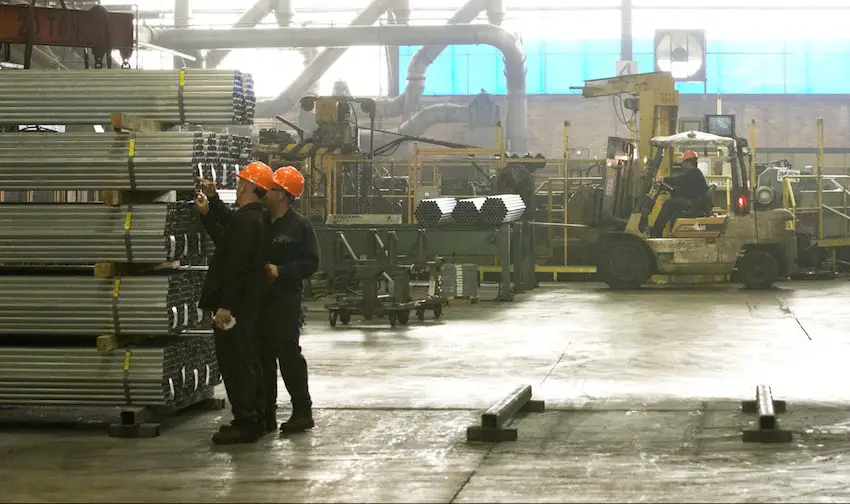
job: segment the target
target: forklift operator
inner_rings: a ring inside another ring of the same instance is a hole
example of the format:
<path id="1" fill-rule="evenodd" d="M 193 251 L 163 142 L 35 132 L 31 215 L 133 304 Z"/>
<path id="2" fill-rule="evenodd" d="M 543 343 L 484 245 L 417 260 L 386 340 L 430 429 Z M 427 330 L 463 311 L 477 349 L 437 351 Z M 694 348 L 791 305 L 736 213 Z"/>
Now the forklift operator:
<path id="1" fill-rule="evenodd" d="M 708 190 L 708 185 L 704 176 L 698 167 L 698 158 L 695 151 L 685 151 L 681 157 L 683 173 L 674 177 L 664 177 L 663 182 L 671 187 L 672 191 L 669 199 L 665 201 L 650 231 L 650 238 L 661 238 L 668 221 L 674 226 L 676 220 L 681 214 L 694 207 L 705 195 Z"/>

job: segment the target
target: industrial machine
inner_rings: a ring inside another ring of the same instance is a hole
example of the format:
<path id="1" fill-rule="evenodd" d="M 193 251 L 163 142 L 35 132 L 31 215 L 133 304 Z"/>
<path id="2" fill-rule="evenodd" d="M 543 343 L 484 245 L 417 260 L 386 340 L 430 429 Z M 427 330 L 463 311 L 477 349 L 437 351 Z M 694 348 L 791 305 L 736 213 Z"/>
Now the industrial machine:
<path id="1" fill-rule="evenodd" d="M 601 257 L 599 261 L 599 272 L 610 287 L 619 289 L 636 288 L 648 281 L 653 274 L 682 275 L 736 274 L 747 288 L 769 288 L 779 276 L 787 276 L 793 272 L 797 255 L 797 244 L 793 213 L 784 209 L 775 209 L 758 212 L 751 211 L 749 199 L 748 178 L 749 155 L 745 141 L 698 132 L 688 132 L 651 139 L 650 144 L 653 149 L 646 176 L 645 194 L 640 212 L 632 214 L 623 232 L 607 232 L 600 237 Z M 728 162 L 729 178 L 726 190 L 728 205 L 724 212 L 715 210 L 716 184 L 711 184 L 703 200 L 675 221 L 675 225 L 661 238 L 650 239 L 643 236 L 662 194 L 669 193 L 672 189 L 655 178 L 663 167 L 664 159 L 670 159 L 676 148 L 706 152 L 710 150 L 720 151 L 719 159 L 724 165 Z M 605 186 L 615 191 L 617 186 L 613 183 Z"/>

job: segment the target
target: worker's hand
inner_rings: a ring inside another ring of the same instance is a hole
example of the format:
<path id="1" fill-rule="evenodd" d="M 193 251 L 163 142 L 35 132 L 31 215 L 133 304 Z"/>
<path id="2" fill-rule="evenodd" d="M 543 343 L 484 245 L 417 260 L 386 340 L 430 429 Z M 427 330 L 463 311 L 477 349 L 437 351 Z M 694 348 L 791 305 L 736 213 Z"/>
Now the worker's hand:
<path id="1" fill-rule="evenodd" d="M 205 179 L 200 180 L 201 189 L 202 193 L 208 198 L 214 197 L 217 193 L 215 185 L 212 181 Z"/>
<path id="2" fill-rule="evenodd" d="M 268 264 L 267 262 L 266 267 L 266 271 L 267 277 L 274 279 L 278 278 L 279 272 L 277 266 L 273 264 Z"/>
<path id="3" fill-rule="evenodd" d="M 216 312 L 213 318 L 213 321 L 216 326 L 221 329 L 225 329 L 232 321 L 232 315 L 231 311 L 223 308 L 219 308 Z"/>
<path id="4" fill-rule="evenodd" d="M 209 201 L 206 195 L 199 190 L 194 201 L 199 211 L 202 215 L 206 215 L 209 211 L 210 207 L 209 206 Z"/>

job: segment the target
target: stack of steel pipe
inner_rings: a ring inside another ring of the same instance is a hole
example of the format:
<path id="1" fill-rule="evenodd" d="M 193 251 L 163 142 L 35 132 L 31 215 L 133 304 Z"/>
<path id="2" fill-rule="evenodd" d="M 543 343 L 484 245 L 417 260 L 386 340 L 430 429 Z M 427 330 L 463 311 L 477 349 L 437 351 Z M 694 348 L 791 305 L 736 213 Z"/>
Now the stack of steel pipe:
<path id="1" fill-rule="evenodd" d="M 256 102 L 251 75 L 236 71 L 207 69 L 167 70 L 121 70 L 100 71 L 82 70 L 24 70 L 0 72 L 0 123 L 18 125 L 75 124 L 111 124 L 111 114 L 118 112 L 127 113 L 167 124 L 252 124 Z"/>
<path id="2" fill-rule="evenodd" d="M 115 262 L 161 263 L 179 260 L 189 262 L 203 257 L 202 226 L 194 203 L 138 204 L 126 207 L 113 207 L 100 204 L 0 204 L 0 263 L 7 265 L 27 263 L 80 264 Z"/>
<path id="3" fill-rule="evenodd" d="M 28 346 L 14 346 L 0 347 L 0 403 L 26 405 L 111 405 L 118 406 L 129 403 L 141 406 L 168 406 L 186 401 L 199 394 L 209 393 L 221 381 L 212 337 L 194 337 L 163 343 L 146 344 L 123 351 L 102 353 L 91 347 L 70 346 L 58 347 Z M 125 361 L 129 367 L 125 373 Z"/>
<path id="4" fill-rule="evenodd" d="M 452 213 L 454 221 L 458 224 L 464 226 L 472 226 L 480 224 L 481 218 L 481 210 L 485 202 L 486 198 L 459 199 Z"/>
<path id="5" fill-rule="evenodd" d="M 13 335 L 28 335 L 35 340 L 40 336 L 88 337 L 114 333 L 135 336 L 158 336 L 178 333 L 196 326 L 210 314 L 200 312 L 197 307 L 205 272 L 180 272 L 168 274 L 125 277 L 113 280 L 87 276 L 57 275 L 0 275 L 0 334 Z"/>
<path id="6" fill-rule="evenodd" d="M 415 210 L 415 215 L 419 224 L 426 227 L 432 227 L 449 223 L 453 221 L 452 213 L 457 204 L 456 198 L 433 198 L 422 200 Z"/>
<path id="7" fill-rule="evenodd" d="M 199 177 L 218 181 L 221 188 L 232 187 L 235 173 L 246 157 L 248 145 L 244 139 L 226 134 L 200 132 L 126 133 L 14 133 L 0 134 L 0 191 L 27 190 L 132 190 L 162 191 L 175 190 L 194 190 Z"/>
<path id="8" fill-rule="evenodd" d="M 526 207 L 524 202 L 520 196 L 515 194 L 506 194 L 487 197 L 481 208 L 481 223 L 488 225 L 498 225 L 504 223 L 512 222 L 520 219 L 524 212 Z"/>

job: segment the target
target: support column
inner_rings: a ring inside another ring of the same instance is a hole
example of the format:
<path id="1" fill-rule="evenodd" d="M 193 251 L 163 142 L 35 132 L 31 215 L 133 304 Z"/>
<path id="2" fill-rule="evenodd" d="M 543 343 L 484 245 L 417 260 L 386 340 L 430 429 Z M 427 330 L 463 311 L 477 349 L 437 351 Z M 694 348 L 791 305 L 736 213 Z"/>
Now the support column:
<path id="1" fill-rule="evenodd" d="M 621 0 L 621 55 L 620 59 L 626 61 L 631 61 L 633 58 L 633 44 L 632 21 L 632 0 Z"/>

